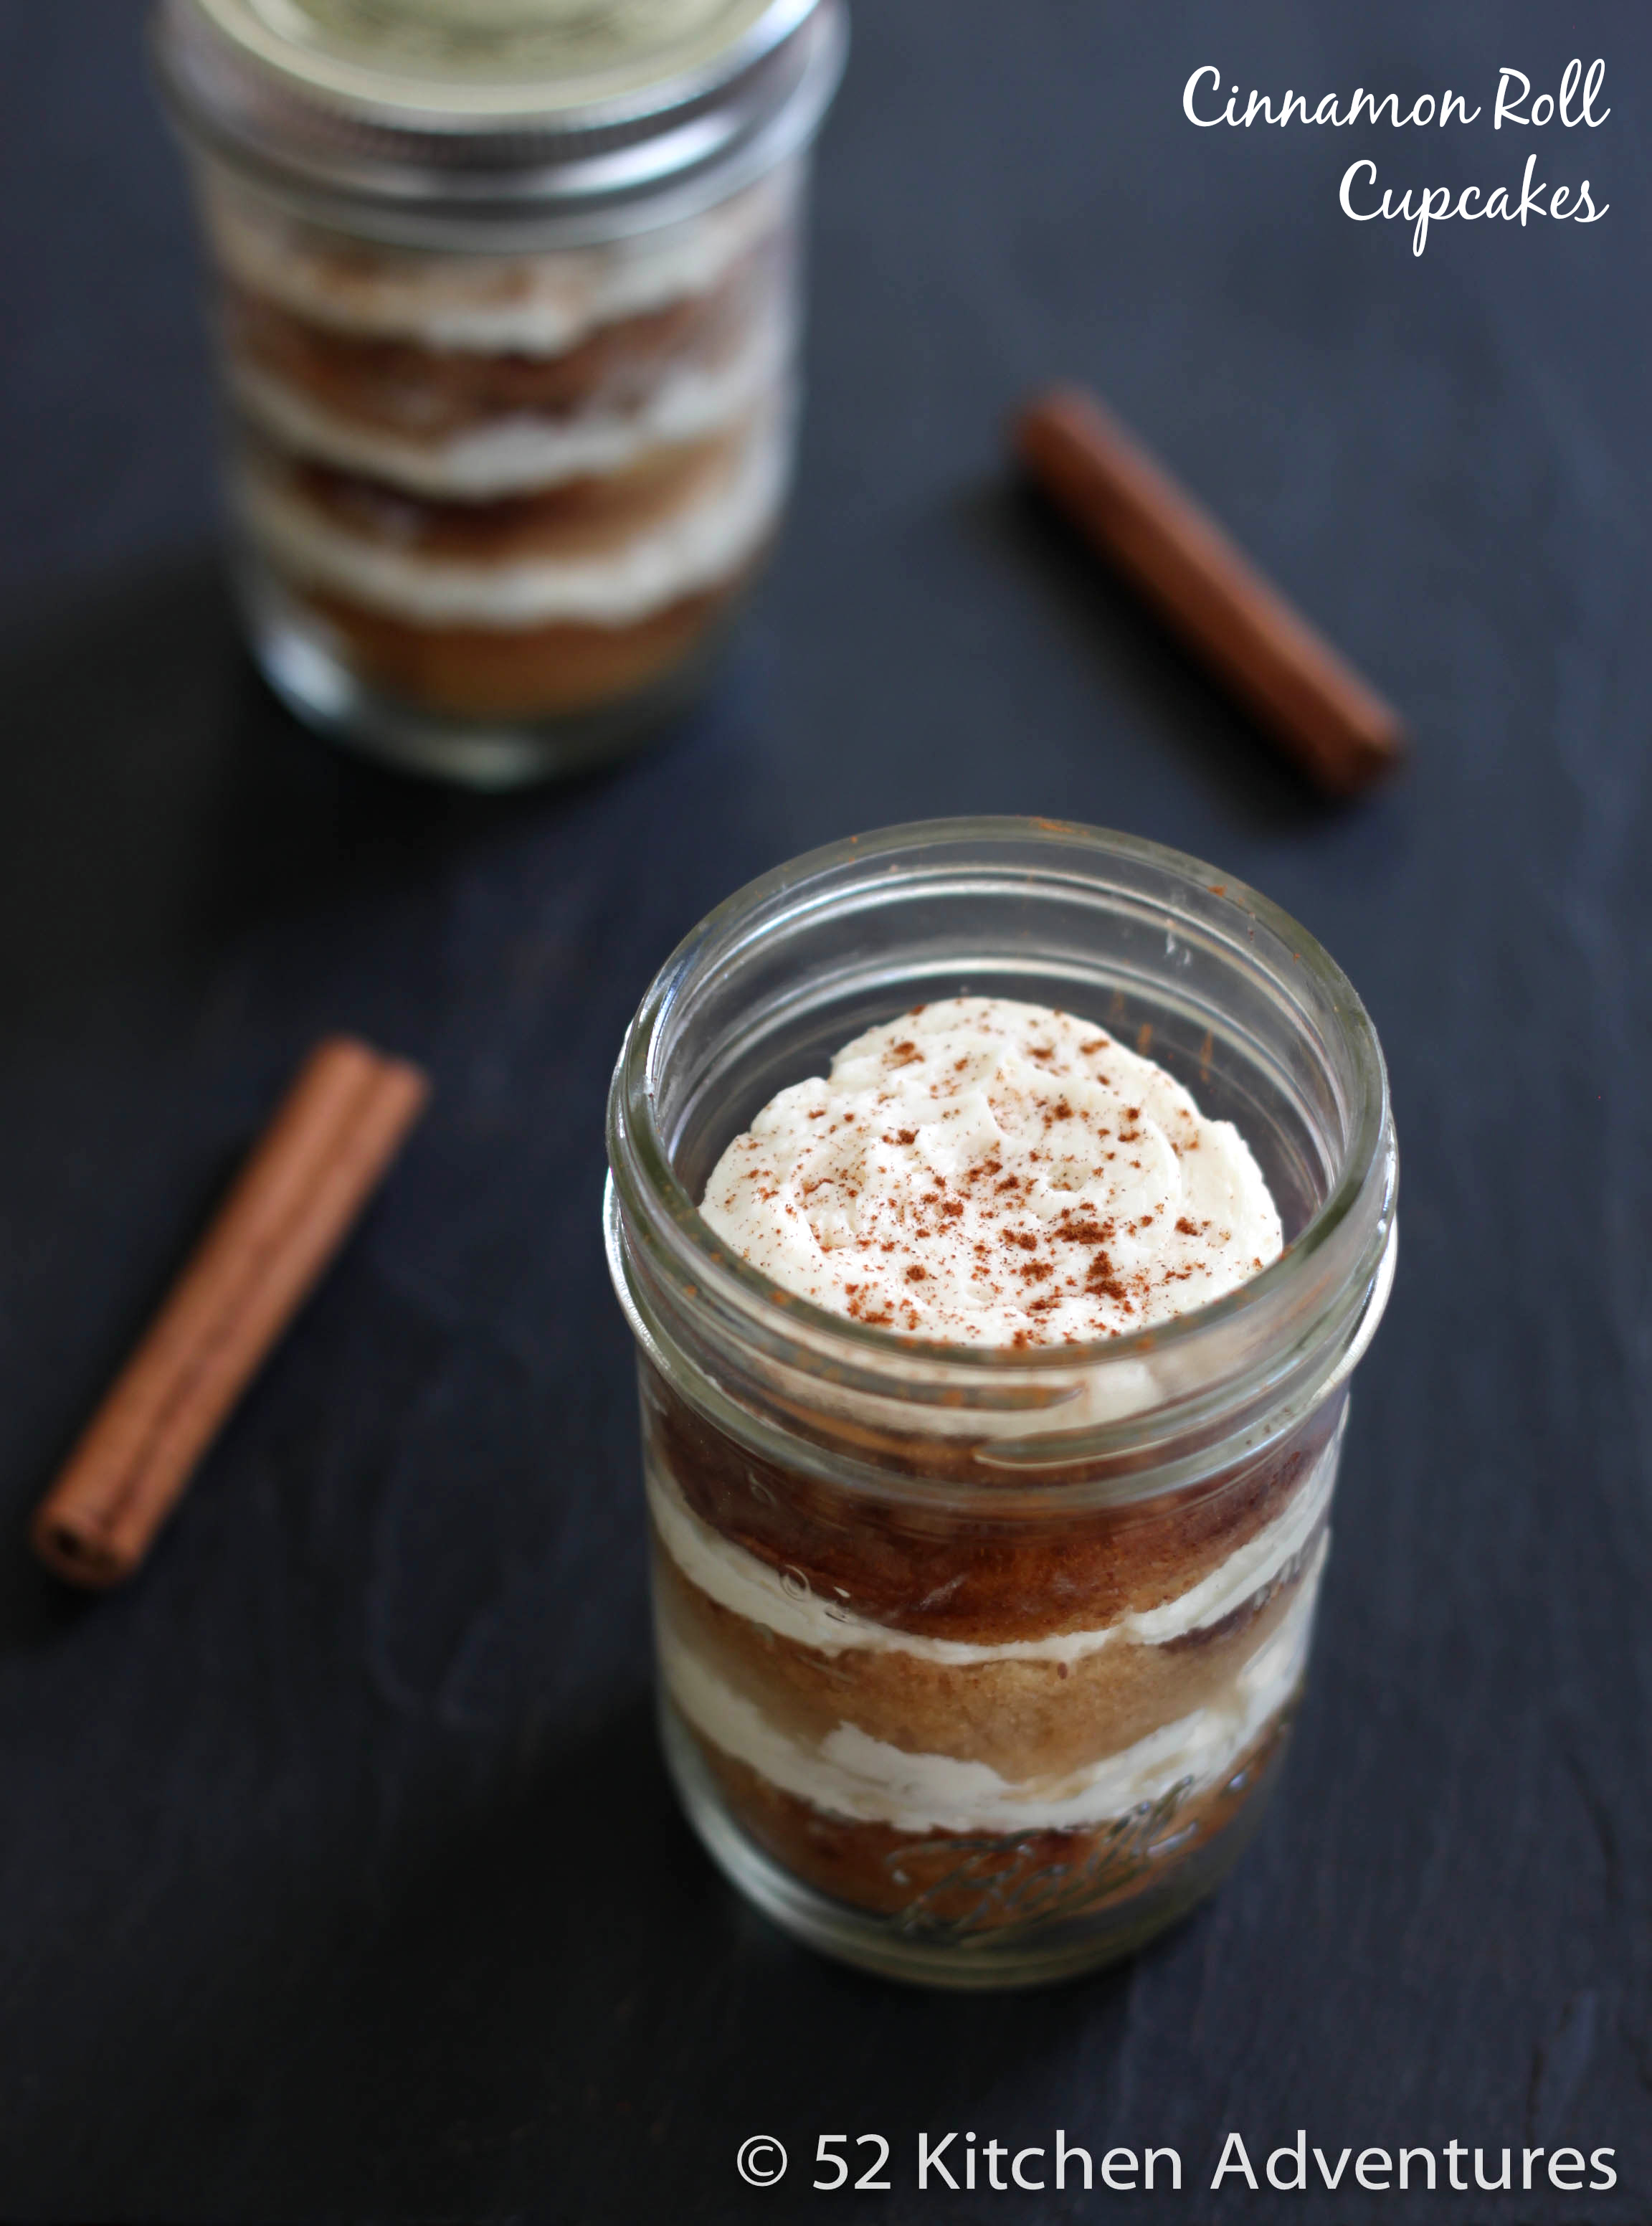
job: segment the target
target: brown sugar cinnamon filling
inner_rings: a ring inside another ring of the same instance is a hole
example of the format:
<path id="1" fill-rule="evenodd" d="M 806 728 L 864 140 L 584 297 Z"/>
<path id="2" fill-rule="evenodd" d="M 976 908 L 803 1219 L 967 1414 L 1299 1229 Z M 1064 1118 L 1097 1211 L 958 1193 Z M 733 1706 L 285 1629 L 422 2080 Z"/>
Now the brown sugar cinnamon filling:
<path id="1" fill-rule="evenodd" d="M 445 347 L 412 338 L 365 334 L 308 321 L 278 302 L 236 283 L 226 286 L 223 299 L 223 340 L 229 356 L 336 418 L 434 442 L 508 416 L 564 420 L 595 406 L 617 414 L 639 406 L 673 372 L 725 365 L 750 340 L 762 316 L 772 315 L 780 243 L 772 241 L 748 254 L 711 289 L 604 324 L 559 354 Z"/>
<path id="2" fill-rule="evenodd" d="M 501 563 L 539 556 L 575 557 L 611 552 L 710 492 L 737 464 L 740 437 L 727 434 L 652 449 L 629 467 L 575 477 L 544 488 L 488 499 L 436 500 L 369 476 L 301 459 L 288 459 L 265 442 L 253 447 L 254 467 L 275 479 L 289 495 L 354 536 L 433 557 Z"/>

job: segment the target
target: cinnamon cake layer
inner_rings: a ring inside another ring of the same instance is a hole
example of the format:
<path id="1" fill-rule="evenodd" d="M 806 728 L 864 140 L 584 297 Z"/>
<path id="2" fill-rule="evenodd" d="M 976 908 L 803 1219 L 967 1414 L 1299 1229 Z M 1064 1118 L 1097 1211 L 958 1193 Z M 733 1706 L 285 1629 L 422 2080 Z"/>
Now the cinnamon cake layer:
<path id="1" fill-rule="evenodd" d="M 1339 1447 L 1334 1440 L 1281 1514 L 1199 1581 L 1101 1625 L 1027 1638 L 942 1638 L 869 1620 L 833 1593 L 816 1594 L 795 1567 L 777 1572 L 701 1522 L 669 1475 L 650 1466 L 658 1640 L 665 1682 L 699 1735 L 804 1798 L 874 1821 L 965 1828 L 1054 1803 L 1048 1822 L 1077 1803 L 1084 1823 L 1159 1795 L 1183 1778 L 1203 1784 L 1288 1696 L 1298 1682 L 1326 1543 L 1326 1521 Z M 1045 1580 L 1058 1571 L 1060 1547 L 1048 1542 Z M 915 1814 L 911 1803 L 929 1798 L 941 1804 L 933 1815 Z M 983 1798 L 984 1814 L 963 1813 Z"/>
<path id="2" fill-rule="evenodd" d="M 740 601 L 747 575 L 740 572 L 705 590 L 682 596 L 630 623 L 559 621 L 509 628 L 403 620 L 334 594 L 299 589 L 295 598 L 344 664 L 384 695 L 439 715 L 483 721 L 579 715 L 630 697 L 665 681 L 715 637 Z"/>
<path id="3" fill-rule="evenodd" d="M 967 1501 L 971 1482 L 1002 1491 L 1005 1474 L 988 1464 L 992 1447 L 935 1437 L 878 1441 L 875 1450 L 893 1472 L 886 1500 L 865 1476 L 854 1486 L 781 1466 L 735 1442 L 675 1393 L 645 1363 L 641 1376 L 645 1461 L 652 1472 L 669 1476 L 700 1523 L 766 1569 L 874 1624 L 938 1641 L 1001 1644 L 1092 1631 L 1133 1614 L 1148 1613 L 1208 1581 L 1283 1516 L 1299 1494 L 1332 1474 L 1346 1395 L 1332 1396 L 1283 1443 L 1183 1492 L 1019 1522 L 1011 1515 L 971 1516 Z M 957 1486 L 956 1511 L 915 1512 L 899 1498 L 901 1471 Z M 1086 1478 L 1064 1471 L 1061 1482 L 1080 1493 Z"/>
<path id="4" fill-rule="evenodd" d="M 660 446 L 626 467 L 560 481 L 527 493 L 475 499 L 434 499 L 363 475 L 284 455 L 260 442 L 248 445 L 248 467 L 286 503 L 308 510 L 343 534 L 413 556 L 495 564 L 534 558 L 575 559 L 607 555 L 718 493 L 739 470 L 746 436 L 724 432 L 694 442 Z"/>
<path id="5" fill-rule="evenodd" d="M 778 283 L 778 244 L 724 275 L 716 288 L 597 328 L 561 353 L 487 353 L 441 347 L 414 338 L 363 335 L 310 323 L 270 300 L 232 286 L 225 290 L 222 337 L 240 390 L 257 415 L 280 414 L 278 404 L 259 406 L 266 394 L 289 398 L 289 418 L 299 410 L 341 430 L 375 429 L 423 444 L 435 444 L 505 417 L 562 421 L 598 410 L 610 416 L 643 412 L 670 378 L 697 376 L 703 385 L 752 351 L 753 336 L 772 315 Z"/>
<path id="6" fill-rule="evenodd" d="M 1059 1782 L 1112 1753 L 1134 1747 L 1164 1726 L 1223 1705 L 1249 1661 L 1279 1631 L 1299 1586 L 1317 1580 L 1322 1530 L 1276 1576 L 1219 1622 L 1160 1644 L 1118 1635 L 1116 1643 L 1068 1657 L 1009 1657 L 958 1663 L 902 1650 L 852 1646 L 831 1654 L 800 1645 L 719 1604 L 689 1581 L 666 1550 L 657 1552 L 655 1580 L 661 1651 L 675 1663 L 689 1657 L 709 1678 L 758 1710 L 776 1733 L 803 1747 L 823 1748 L 846 1726 L 901 1753 L 986 1764 L 1008 1784 Z"/>
<path id="7" fill-rule="evenodd" d="M 1259 1625 L 1243 1657 L 1193 1708 L 1169 1715 L 1125 1741 L 1117 1725 L 1096 1724 L 1088 1751 L 1051 1769 L 1039 1769 L 1028 1755 L 1015 1755 L 1007 1771 L 979 1757 L 896 1745 L 842 1718 L 823 1737 L 807 1736 L 786 1726 L 770 1699 L 756 1701 L 728 1682 L 702 1654 L 679 1644 L 669 1623 L 662 1628 L 661 1668 L 666 1693 L 702 1742 L 827 1814 L 919 1835 L 933 1830 L 998 1832 L 1086 1828 L 1115 1820 L 1161 1798 L 1199 1792 L 1225 1780 L 1245 1752 L 1293 1698 L 1300 1680 L 1311 1631 L 1320 1555 L 1317 1555 L 1280 1614 Z M 969 1675 L 950 1671 L 962 1710 Z"/>
<path id="8" fill-rule="evenodd" d="M 708 368 L 680 366 L 638 406 L 624 411 L 599 407 L 569 418 L 506 414 L 444 439 L 415 438 L 327 416 L 292 389 L 269 381 L 247 365 L 229 366 L 229 381 L 240 420 L 269 445 L 431 501 L 471 502 L 535 493 L 595 474 L 628 470 L 654 455 L 740 429 L 782 405 L 790 395 L 791 340 L 778 326 L 759 328 L 748 347 L 726 363 Z"/>
<path id="9" fill-rule="evenodd" d="M 973 1935 L 1100 1913 L 1167 1890 L 1209 1845 L 1236 1822 L 1242 1809 L 1270 1780 L 1288 1733 L 1289 1706 L 1274 1715 L 1222 1779 L 1196 1794 L 1172 1790 L 1102 1825 L 1065 1829 L 1032 1829 L 1010 1834 L 937 1830 L 918 1834 L 833 1815 L 783 1789 L 684 1727 L 718 1784 L 736 1822 L 766 1853 L 795 1877 L 843 1905 L 899 1920 L 905 1930 Z"/>
<path id="10" fill-rule="evenodd" d="M 615 508 L 632 507 L 626 531 L 605 533 L 594 503 L 561 518 L 548 508 L 531 518 L 545 547 L 531 550 L 511 545 L 531 515 L 519 509 L 494 512 L 491 521 L 455 506 L 444 525 L 426 510 L 398 511 L 392 498 L 343 499 L 338 480 L 317 481 L 269 464 L 256 449 L 245 452 L 233 494 L 248 534 L 278 574 L 302 590 L 410 626 L 435 630 L 531 631 L 555 625 L 627 628 L 708 589 L 727 585 L 748 568 L 772 528 L 785 491 L 789 428 L 771 411 L 750 425 L 739 441 L 712 446 L 616 492 Z M 492 522 L 495 537 L 476 531 Z"/>
<path id="11" fill-rule="evenodd" d="M 657 694 L 716 637 L 771 540 L 785 490 L 791 437 L 797 166 L 790 165 L 721 206 L 657 230 L 597 245 L 499 254 L 414 251 L 344 238 L 227 190 L 209 193 L 207 213 L 223 275 L 222 339 L 229 386 L 243 434 L 234 496 L 246 539 L 307 624 L 312 646 L 409 710 L 460 721 L 557 719 Z"/>
<path id="12" fill-rule="evenodd" d="M 270 379 L 245 360 L 229 364 L 229 381 L 239 418 L 264 441 L 299 456 L 432 500 L 477 501 L 533 493 L 598 474 L 626 470 L 660 451 L 736 430 L 780 406 L 790 392 L 792 336 L 778 316 L 760 323 L 730 359 L 713 365 L 677 365 L 630 408 L 596 406 L 571 417 L 505 413 L 445 437 L 418 436 L 330 415 L 294 388 Z"/>

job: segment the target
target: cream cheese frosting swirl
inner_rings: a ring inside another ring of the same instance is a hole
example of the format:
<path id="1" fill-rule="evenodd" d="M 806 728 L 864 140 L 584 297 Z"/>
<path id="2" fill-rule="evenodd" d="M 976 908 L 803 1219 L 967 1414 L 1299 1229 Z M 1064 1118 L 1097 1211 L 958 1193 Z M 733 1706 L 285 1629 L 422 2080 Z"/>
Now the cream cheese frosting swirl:
<path id="1" fill-rule="evenodd" d="M 812 1077 L 779 1092 L 723 1154 L 709 1180 L 701 1210 L 717 1235 L 777 1283 L 835 1313 L 927 1340 L 1023 1346 L 1081 1343 L 1135 1331 L 1210 1302 L 1268 1265 L 1281 1250 L 1280 1217 L 1249 1148 L 1232 1123 L 1204 1118 L 1189 1093 L 1155 1062 L 1126 1048 L 1094 1023 L 1058 1010 L 1001 998 L 965 997 L 921 1006 L 865 1032 L 837 1053 L 827 1078 Z"/>

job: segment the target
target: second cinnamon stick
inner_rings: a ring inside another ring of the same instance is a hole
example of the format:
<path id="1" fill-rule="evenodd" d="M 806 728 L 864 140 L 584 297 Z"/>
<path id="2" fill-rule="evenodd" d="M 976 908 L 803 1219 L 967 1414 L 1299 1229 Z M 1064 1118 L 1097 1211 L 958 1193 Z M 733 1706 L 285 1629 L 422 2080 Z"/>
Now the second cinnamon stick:
<path id="1" fill-rule="evenodd" d="M 1217 523 L 1091 395 L 1081 388 L 1063 386 L 1037 398 L 1017 418 L 1011 435 L 1019 457 L 1047 493 L 1121 570 L 1174 631 L 1205 661 L 1316 785 L 1330 794 L 1350 794 L 1389 770 L 1403 752 L 1404 729 L 1395 712 L 1242 554 Z"/>
<path id="2" fill-rule="evenodd" d="M 162 1308 L 86 1428 L 35 1517 L 31 1536 L 37 1553 L 60 1577 L 99 1589 L 120 1582 L 137 1568 L 214 1434 L 344 1239 L 423 1105 L 429 1084 L 419 1070 L 351 1038 L 333 1038 L 313 1051 Z"/>

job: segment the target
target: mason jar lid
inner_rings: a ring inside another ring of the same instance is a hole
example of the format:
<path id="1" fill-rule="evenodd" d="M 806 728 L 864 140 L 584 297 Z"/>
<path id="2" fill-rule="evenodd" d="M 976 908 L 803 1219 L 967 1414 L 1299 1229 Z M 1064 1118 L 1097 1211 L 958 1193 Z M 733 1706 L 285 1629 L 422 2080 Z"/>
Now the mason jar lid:
<path id="1" fill-rule="evenodd" d="M 163 84 L 181 121 L 219 155 L 299 200 L 347 199 L 372 229 L 397 233 L 397 212 L 466 217 L 597 216 L 616 226 L 658 219 L 659 198 L 710 200 L 772 163 L 811 133 L 836 85 L 847 38 L 841 0 L 159 0 L 156 47 Z"/>

